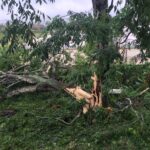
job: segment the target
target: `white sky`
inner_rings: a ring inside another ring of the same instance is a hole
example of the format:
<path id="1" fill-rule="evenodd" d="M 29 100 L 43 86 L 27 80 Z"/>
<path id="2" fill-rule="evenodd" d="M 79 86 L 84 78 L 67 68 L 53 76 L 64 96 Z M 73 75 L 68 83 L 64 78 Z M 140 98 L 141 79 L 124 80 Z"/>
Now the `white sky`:
<path id="1" fill-rule="evenodd" d="M 53 4 L 49 2 L 48 4 L 44 4 L 40 6 L 41 5 L 34 4 L 34 6 L 37 10 L 38 9 L 51 17 L 53 17 L 57 15 L 63 16 L 66 15 L 69 10 L 71 10 L 77 12 L 92 12 L 92 0 L 55 0 L 55 4 L 54 2 Z M 0 23 L 3 23 L 10 19 L 10 15 L 7 12 L 7 10 L 1 10 L 0 8 Z M 110 1 L 112 0 L 108 0 Z M 0 3 L 1 5 L 1 1 Z"/>

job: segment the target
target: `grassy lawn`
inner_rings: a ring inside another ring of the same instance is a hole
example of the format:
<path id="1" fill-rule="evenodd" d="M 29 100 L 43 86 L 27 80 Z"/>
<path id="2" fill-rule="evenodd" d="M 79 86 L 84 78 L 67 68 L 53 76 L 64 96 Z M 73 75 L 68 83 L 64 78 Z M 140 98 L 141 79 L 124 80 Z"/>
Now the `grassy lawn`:
<path id="1" fill-rule="evenodd" d="M 103 110 L 99 110 L 95 113 L 90 113 L 85 116 L 78 119 L 75 123 L 70 126 L 68 126 L 56 120 L 57 116 L 69 122 L 77 113 L 80 107 L 79 105 L 66 95 L 57 95 L 57 96 L 45 94 L 43 95 L 37 94 L 32 95 L 26 95 L 7 100 L 0 103 L 0 109 L 1 113 L 0 120 L 0 149 L 5 150 L 9 149 L 14 150 L 18 149 L 23 150 L 32 149 L 70 149 L 85 150 L 89 149 L 93 150 L 98 149 L 113 149 L 150 149 L 150 139 L 149 132 L 150 134 L 150 129 L 149 125 L 150 119 L 149 111 L 145 108 L 139 108 L 139 112 L 143 114 L 144 118 L 144 122 L 139 119 L 139 121 L 132 113 L 128 111 L 124 112 L 125 113 L 109 114 Z M 13 112 L 8 114 L 4 111 L 8 110 Z M 89 122 L 92 120 L 92 123 Z"/>

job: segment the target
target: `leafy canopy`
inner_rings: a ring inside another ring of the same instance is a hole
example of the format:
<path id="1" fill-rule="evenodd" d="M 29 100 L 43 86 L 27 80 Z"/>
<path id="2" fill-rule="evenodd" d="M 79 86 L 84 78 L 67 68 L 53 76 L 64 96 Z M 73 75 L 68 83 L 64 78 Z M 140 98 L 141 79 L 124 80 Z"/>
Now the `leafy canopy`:
<path id="1" fill-rule="evenodd" d="M 124 8 L 120 14 L 116 16 L 116 20 L 115 20 L 119 31 L 123 33 L 123 29 L 125 28 L 136 36 L 137 42 L 141 49 L 143 55 L 143 59 L 147 57 L 150 57 L 150 20 L 150 15 L 149 11 L 150 5 L 150 1 L 148 0 L 131 0 L 127 2 Z"/>
<path id="2" fill-rule="evenodd" d="M 7 45 L 9 42 L 10 44 L 8 51 L 9 49 L 9 52 L 14 52 L 19 46 L 20 48 L 20 40 L 21 42 L 23 41 L 29 45 L 34 47 L 36 45 L 35 40 L 35 36 L 32 30 L 31 31 L 32 27 L 33 24 L 41 21 L 41 17 L 43 17 L 45 20 L 45 14 L 42 12 L 33 7 L 33 3 L 36 3 L 41 5 L 44 3 L 50 2 L 54 2 L 56 0 L 37 0 L 33 1 L 29 0 L 23 0 L 19 1 L 13 0 L 2 0 L 1 5 L 1 9 L 7 8 L 9 14 L 10 12 L 11 16 L 11 21 L 8 21 L 6 26 L 6 30 L 4 32 L 4 37 L 2 41 L 1 42 L 2 46 Z M 22 45 L 21 45 L 22 47 L 24 46 Z M 48 15 L 47 17 L 49 17 Z"/>
<path id="3" fill-rule="evenodd" d="M 33 1 L 29 0 L 23 0 L 19 1 L 11 0 L 2 0 L 1 8 L 7 7 L 8 11 L 11 15 L 11 22 L 7 23 L 7 27 L 4 34 L 4 38 L 2 42 L 3 45 L 10 43 L 9 51 L 13 51 L 20 45 L 17 39 L 20 39 L 35 48 L 36 44 L 34 38 L 34 34 L 31 29 L 32 25 L 37 22 L 41 21 L 41 17 L 45 18 L 45 15 L 41 12 L 35 9 L 33 5 Z M 124 34 L 123 29 L 125 28 L 136 36 L 138 44 L 142 50 L 143 58 L 150 57 L 150 41 L 149 43 L 150 37 L 150 16 L 149 12 L 150 2 L 149 0 L 125 0 L 126 2 L 124 9 L 120 11 L 116 8 L 121 4 L 122 0 L 118 0 L 115 6 L 113 3 L 113 7 L 117 14 L 115 20 L 116 29 L 121 33 Z M 60 47 L 64 43 L 70 39 L 69 34 L 74 36 L 74 39 L 77 43 L 84 38 L 89 42 L 93 42 L 100 41 L 99 37 L 97 37 L 97 33 L 101 32 L 103 30 L 104 35 L 103 40 L 102 45 L 107 43 L 108 41 L 111 43 L 111 36 L 107 37 L 107 33 L 109 33 L 108 29 L 109 23 L 101 23 L 101 28 L 94 25 L 96 21 L 91 19 L 92 17 L 85 18 L 85 23 L 79 21 L 79 16 L 77 17 L 78 23 L 76 21 L 75 19 L 68 24 L 64 20 L 61 26 L 61 30 L 59 33 L 64 36 L 56 35 L 59 32 L 50 33 L 54 35 L 49 41 L 49 46 L 52 47 L 51 50 L 57 52 Z M 61 22 L 61 19 L 56 17 L 53 22 L 50 27 L 49 25 L 49 30 L 56 30 L 58 18 Z M 34 3 L 39 3 L 40 5 L 44 3 L 50 2 L 54 2 L 54 0 L 36 0 Z M 73 30 L 69 29 L 67 25 L 71 26 L 71 24 L 79 24 L 81 24 L 75 26 Z M 92 23 L 87 29 L 84 25 L 88 22 Z M 57 45 L 53 46 L 55 39 L 59 39 Z M 89 34 L 93 38 L 99 38 L 97 39 L 89 40 Z M 80 28 L 82 25 L 82 32 L 79 33 Z M 83 32 L 82 36 L 76 37 L 81 34 Z M 18 8 L 16 12 L 14 8 Z M 80 16 L 84 15 L 82 12 Z M 52 27 L 52 25 L 56 26 L 56 27 Z M 65 29 L 68 29 L 67 33 Z M 107 17 L 108 20 L 111 19 Z M 99 28 L 101 30 L 96 30 Z M 103 22 L 103 20 L 100 21 Z M 98 0 L 101 1 L 103 0 Z M 85 34 L 86 31 L 86 36 Z M 74 30 L 74 34 L 73 31 Z"/>

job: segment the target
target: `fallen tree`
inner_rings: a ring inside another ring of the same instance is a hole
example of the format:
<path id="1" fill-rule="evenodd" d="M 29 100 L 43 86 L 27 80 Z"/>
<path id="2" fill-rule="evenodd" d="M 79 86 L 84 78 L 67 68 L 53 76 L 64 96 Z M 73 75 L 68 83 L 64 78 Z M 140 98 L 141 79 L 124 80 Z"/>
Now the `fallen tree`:
<path id="1" fill-rule="evenodd" d="M 38 91 L 44 91 L 49 92 L 53 90 L 57 90 L 58 91 L 63 90 L 73 97 L 78 101 L 85 101 L 85 104 L 82 105 L 82 107 L 72 120 L 70 122 L 66 122 L 65 119 L 57 118 L 55 119 L 63 124 L 70 125 L 76 121 L 82 114 L 86 114 L 89 110 L 95 110 L 96 108 L 105 107 L 104 104 L 105 99 L 103 95 L 101 79 L 96 76 L 95 72 L 91 79 L 93 83 L 91 90 L 92 91 L 85 90 L 81 87 L 80 86 L 70 87 L 67 85 L 53 78 L 48 77 L 44 72 L 34 72 L 34 74 L 30 73 L 27 73 L 24 68 L 20 73 L 17 68 L 9 71 L 5 72 L 4 71 L 0 71 L 0 86 L 3 86 L 5 90 L 0 94 L 0 100 L 2 100 L 6 98 L 10 98 L 17 95 L 25 93 L 32 93 Z M 112 113 L 110 114 L 112 115 L 116 115 L 116 113 L 121 113 L 129 109 L 131 110 L 137 119 L 138 120 L 142 123 L 143 121 L 143 117 L 141 113 L 140 115 L 136 109 L 136 104 L 137 100 L 133 100 L 137 98 L 136 97 L 140 97 L 147 92 L 150 88 L 148 86 L 147 88 L 141 91 L 135 98 L 127 98 L 123 101 L 119 102 L 116 102 L 116 107 L 113 108 L 113 112 L 112 112 L 112 108 L 107 106 L 105 110 Z M 109 94 L 121 94 L 122 90 L 120 89 L 114 89 L 110 90 Z M 7 110 L 6 113 L 7 115 Z"/>
<path id="2" fill-rule="evenodd" d="M 24 72 L 22 72 L 22 74 L 17 73 L 18 69 L 15 69 L 10 71 L 4 72 L 5 71 L 0 71 L 0 85 L 4 86 L 5 88 L 4 92 L 0 95 L 0 99 L 2 100 L 6 98 L 11 98 L 11 97 L 25 93 L 30 93 L 38 91 L 46 91 L 48 92 L 53 89 L 58 90 L 63 90 L 73 97 L 78 101 L 83 100 L 85 100 L 86 104 L 83 106 L 83 110 L 82 111 L 84 114 L 88 112 L 89 109 L 94 109 L 98 107 L 103 107 L 102 98 L 102 87 L 100 79 L 99 80 L 97 76 L 94 72 L 94 74 L 91 78 L 93 81 L 93 86 L 90 93 L 84 90 L 80 87 L 78 86 L 71 88 L 68 87 L 68 86 L 53 78 L 50 78 L 47 76 L 39 74 L 28 74 Z"/>
<path id="3" fill-rule="evenodd" d="M 59 90 L 63 89 L 63 84 L 52 78 L 49 78 L 43 75 L 33 74 L 35 75 L 28 74 L 24 72 L 21 75 L 17 72 L 12 70 L 7 72 L 0 71 L 0 85 L 4 87 L 4 91 L 1 95 L 1 99 L 8 98 L 21 94 L 26 93 L 38 91 L 49 91 L 50 88 L 55 88 L 53 89 Z"/>

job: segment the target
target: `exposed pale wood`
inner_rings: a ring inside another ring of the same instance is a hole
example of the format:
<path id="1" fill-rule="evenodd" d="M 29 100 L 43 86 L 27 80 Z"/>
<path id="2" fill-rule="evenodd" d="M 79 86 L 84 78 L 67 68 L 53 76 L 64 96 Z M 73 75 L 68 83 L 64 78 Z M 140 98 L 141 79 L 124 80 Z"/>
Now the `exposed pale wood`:
<path id="1" fill-rule="evenodd" d="M 92 98 L 92 95 L 85 91 L 81 89 L 82 88 L 78 86 L 74 88 L 65 88 L 66 91 L 77 99 L 77 100 L 90 99 Z"/>
<path id="2" fill-rule="evenodd" d="M 140 92 L 139 96 L 140 96 L 147 92 L 150 88 L 149 87 L 147 88 L 141 92 Z"/>
<path id="3" fill-rule="evenodd" d="M 89 109 L 93 109 L 97 107 L 102 107 L 102 91 L 100 78 L 99 80 L 97 76 L 94 72 L 94 74 L 91 78 L 93 81 L 93 85 L 92 92 L 90 93 L 87 92 L 82 89 L 80 89 L 82 88 L 78 86 L 74 88 L 65 88 L 65 91 L 71 95 L 79 101 L 81 100 L 85 100 L 86 102 L 86 103 L 83 107 L 83 112 L 84 114 L 88 112 Z"/>
<path id="4" fill-rule="evenodd" d="M 92 93 L 95 99 L 95 106 L 101 107 L 102 105 L 102 91 L 100 78 L 99 80 L 97 76 L 94 72 L 94 74 L 91 78 L 93 81 L 93 86 Z"/>
<path id="5" fill-rule="evenodd" d="M 79 111 L 79 112 L 74 118 L 71 122 L 67 122 L 59 118 L 57 118 L 55 119 L 67 125 L 70 125 L 76 121 L 81 115 L 81 111 Z"/>

